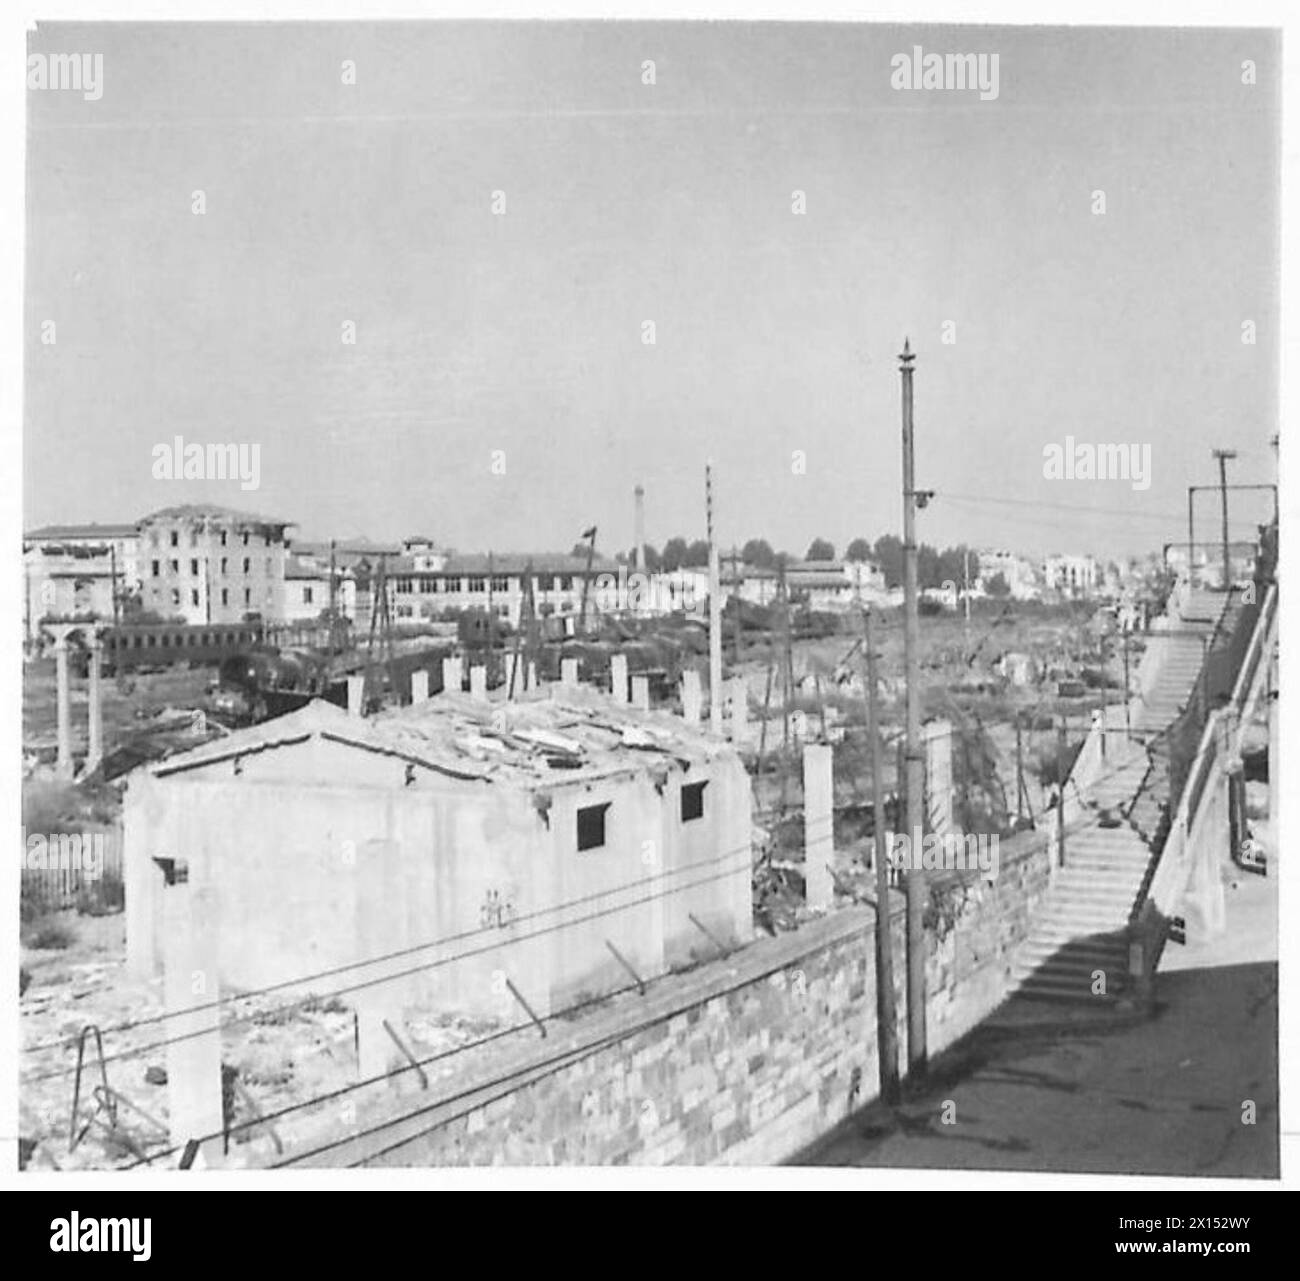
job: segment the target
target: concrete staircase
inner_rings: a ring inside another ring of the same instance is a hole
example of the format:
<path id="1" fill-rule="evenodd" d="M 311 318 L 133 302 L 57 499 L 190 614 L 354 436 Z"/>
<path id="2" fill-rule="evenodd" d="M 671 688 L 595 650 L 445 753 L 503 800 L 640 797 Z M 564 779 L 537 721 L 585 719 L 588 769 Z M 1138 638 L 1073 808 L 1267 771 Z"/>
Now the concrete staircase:
<path id="1" fill-rule="evenodd" d="M 1163 658 L 1153 686 L 1135 710 L 1133 725 L 1135 730 L 1149 735 L 1165 729 L 1186 706 L 1193 693 L 1204 661 L 1205 647 L 1225 609 L 1227 598 L 1224 593 L 1196 589 L 1189 594 L 1180 618 L 1173 619 L 1173 634 L 1152 633 L 1149 644 L 1161 646 Z"/>
<path id="2" fill-rule="evenodd" d="M 1160 735 L 1174 723 L 1194 697 L 1210 639 L 1231 601 L 1223 592 L 1191 591 L 1169 633 L 1153 633 L 1150 643 L 1159 646 L 1160 665 L 1145 697 L 1133 711 L 1134 743 L 1115 741 L 1105 769 L 1083 797 L 1086 817 L 1066 828 L 1064 865 L 1056 871 L 1044 909 L 1019 952 L 1013 972 L 1018 995 L 1038 999 L 1113 1002 L 1125 989 L 1128 981 L 1127 926 L 1140 904 L 1167 828 L 1169 745 Z"/>
<path id="3" fill-rule="evenodd" d="M 1122 990 L 1127 969 L 1127 925 L 1145 880 L 1152 853 L 1145 839 L 1119 815 L 1119 807 L 1138 790 L 1149 766 L 1145 753 L 1135 752 L 1099 780 L 1093 795 L 1098 812 L 1066 832 L 1066 864 L 1056 872 L 1045 908 L 1019 952 L 1013 974 L 1022 995 L 1038 999 L 1111 1000 Z M 1096 971 L 1104 971 L 1104 993 L 1094 993 Z"/>

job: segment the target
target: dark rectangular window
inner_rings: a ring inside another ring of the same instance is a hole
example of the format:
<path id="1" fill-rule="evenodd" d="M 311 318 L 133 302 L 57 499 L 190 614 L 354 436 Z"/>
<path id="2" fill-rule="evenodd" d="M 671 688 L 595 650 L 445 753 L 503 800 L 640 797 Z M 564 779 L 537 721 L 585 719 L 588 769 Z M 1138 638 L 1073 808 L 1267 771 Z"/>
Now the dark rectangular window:
<path id="1" fill-rule="evenodd" d="M 606 813 L 609 808 L 609 803 L 579 808 L 577 812 L 577 849 L 583 851 L 603 847 L 606 842 Z"/>
<path id="2" fill-rule="evenodd" d="M 707 782 L 684 784 L 681 789 L 681 821 L 686 822 L 702 818 L 704 814 L 704 792 Z"/>

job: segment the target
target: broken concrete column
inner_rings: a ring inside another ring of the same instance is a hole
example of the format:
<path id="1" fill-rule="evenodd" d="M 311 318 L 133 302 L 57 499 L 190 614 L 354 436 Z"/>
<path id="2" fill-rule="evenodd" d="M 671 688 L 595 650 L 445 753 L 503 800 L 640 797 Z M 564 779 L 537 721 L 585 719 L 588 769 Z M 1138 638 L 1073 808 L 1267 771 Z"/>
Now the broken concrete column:
<path id="1" fill-rule="evenodd" d="M 700 674 L 697 670 L 688 670 L 682 673 L 681 682 L 681 693 L 683 717 L 689 724 L 698 725 L 702 711 L 702 692 Z"/>
<path id="2" fill-rule="evenodd" d="M 567 658 L 561 660 L 561 684 L 565 686 L 576 686 L 579 682 L 579 663 L 577 659 Z"/>
<path id="3" fill-rule="evenodd" d="M 833 884 L 831 869 L 834 851 L 833 828 L 833 748 L 824 744 L 806 744 L 803 750 L 805 873 L 806 885 L 806 903 L 809 908 L 828 909 L 833 905 Z"/>
<path id="4" fill-rule="evenodd" d="M 522 675 L 519 671 L 519 663 L 518 656 L 512 652 L 507 652 L 504 656 L 504 687 L 508 697 L 518 696 L 522 691 Z"/>
<path id="5" fill-rule="evenodd" d="M 347 676 L 347 692 L 348 704 L 347 708 L 349 715 L 361 717 L 364 713 L 365 691 L 365 677 L 361 675 Z"/>
<path id="6" fill-rule="evenodd" d="M 629 698 L 628 691 L 628 665 L 626 656 L 621 654 L 613 654 L 610 660 L 611 693 L 615 702 L 621 704 L 626 704 Z"/>
<path id="7" fill-rule="evenodd" d="M 641 711 L 650 711 L 649 677 L 642 675 L 634 675 L 631 679 L 631 701 L 634 708 Z"/>
<path id="8" fill-rule="evenodd" d="M 529 660 L 526 666 L 526 683 L 525 687 L 528 692 L 532 692 L 536 690 L 538 686 L 538 678 L 536 662 Z"/>
<path id="9" fill-rule="evenodd" d="M 217 1166 L 222 1160 L 224 1123 L 219 998 L 215 891 L 181 882 L 163 889 L 164 1001 L 167 1018 L 166 1063 L 169 1131 L 172 1144 L 182 1147 L 192 1140 L 203 1139 L 196 1165 Z"/>
<path id="10" fill-rule="evenodd" d="M 429 673 L 425 670 L 417 670 L 412 673 L 411 682 L 411 700 L 413 704 L 424 702 L 429 698 Z"/>
<path id="11" fill-rule="evenodd" d="M 483 665 L 475 665 L 470 667 L 470 697 L 480 700 L 487 700 L 487 668 Z"/>
<path id="12" fill-rule="evenodd" d="M 101 659 L 102 643 L 97 635 L 92 637 L 89 643 L 88 668 L 88 750 L 84 768 L 87 773 L 93 771 L 102 760 L 102 710 Z"/>
<path id="13" fill-rule="evenodd" d="M 70 777 L 73 769 L 71 739 L 71 722 L 68 654 L 68 641 L 66 635 L 59 635 L 55 641 L 56 672 L 57 770 L 61 776 Z"/>
<path id="14" fill-rule="evenodd" d="M 443 692 L 460 692 L 461 686 L 458 660 L 450 657 L 443 657 L 442 664 Z"/>

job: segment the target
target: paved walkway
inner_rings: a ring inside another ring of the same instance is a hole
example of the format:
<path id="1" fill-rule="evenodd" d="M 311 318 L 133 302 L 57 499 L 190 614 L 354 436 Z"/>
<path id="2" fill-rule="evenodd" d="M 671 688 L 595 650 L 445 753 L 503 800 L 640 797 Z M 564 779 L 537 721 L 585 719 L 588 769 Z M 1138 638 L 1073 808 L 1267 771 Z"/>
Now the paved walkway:
<path id="1" fill-rule="evenodd" d="M 923 1089 L 892 1111 L 873 1104 L 803 1155 L 798 1164 L 1178 1175 L 1209 1177 L 1277 1177 L 1279 1169 L 1277 1087 L 1277 939 L 1276 860 L 1270 856 L 1270 878 L 1243 875 L 1228 892 L 1226 933 L 1200 946 L 1168 946 L 1157 981 L 1155 1017 L 1104 1015 L 1085 1007 L 1014 999 L 933 1065 Z M 1256 1125 L 1242 1124 L 1245 1101 L 1256 1104 Z"/>

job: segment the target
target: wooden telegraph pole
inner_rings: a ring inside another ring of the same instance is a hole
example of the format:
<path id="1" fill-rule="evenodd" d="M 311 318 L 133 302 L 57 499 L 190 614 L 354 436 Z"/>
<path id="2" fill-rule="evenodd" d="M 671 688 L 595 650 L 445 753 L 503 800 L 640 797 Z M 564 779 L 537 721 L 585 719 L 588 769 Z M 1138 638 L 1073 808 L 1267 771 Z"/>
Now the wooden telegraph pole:
<path id="1" fill-rule="evenodd" d="M 913 354 L 907 339 L 900 357 L 901 378 L 904 551 L 906 704 L 905 786 L 907 835 L 911 844 L 924 825 L 924 767 L 921 740 L 916 516 L 918 495 L 915 488 L 913 398 Z M 916 857 L 906 871 L 907 941 L 908 1067 L 913 1076 L 923 1074 L 927 1065 L 925 912 L 927 900 L 927 877 Z"/>
<path id="2" fill-rule="evenodd" d="M 1218 462 L 1220 478 L 1220 485 L 1222 533 L 1223 581 L 1224 592 L 1230 591 L 1231 586 L 1231 575 L 1228 508 L 1228 488 L 1226 480 L 1226 462 L 1237 457 L 1236 450 L 1215 449 L 1211 452 Z"/>
<path id="3" fill-rule="evenodd" d="M 714 528 L 712 461 L 705 463 L 706 521 L 708 549 L 709 601 L 709 669 L 710 729 L 716 735 L 722 734 L 722 660 L 720 563 Z"/>
<path id="4" fill-rule="evenodd" d="M 876 900 L 876 946 L 875 950 L 880 1096 L 888 1106 L 896 1103 L 899 1096 L 897 1021 L 893 971 L 893 955 L 882 770 L 882 749 L 877 703 L 876 654 L 873 646 L 871 612 L 869 607 L 865 612 L 865 642 L 868 694 L 867 705 L 871 760 Z"/>

